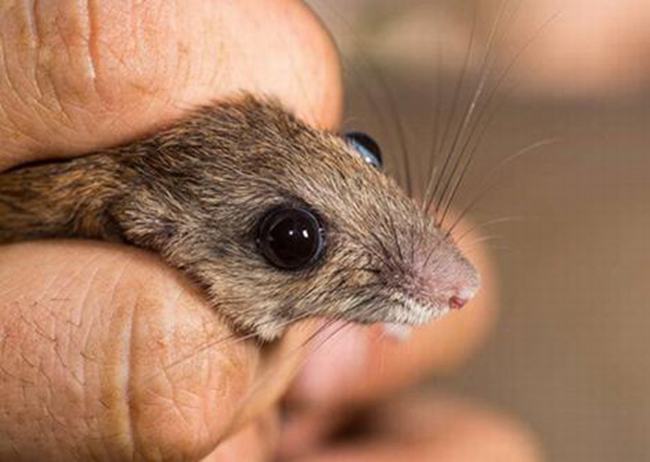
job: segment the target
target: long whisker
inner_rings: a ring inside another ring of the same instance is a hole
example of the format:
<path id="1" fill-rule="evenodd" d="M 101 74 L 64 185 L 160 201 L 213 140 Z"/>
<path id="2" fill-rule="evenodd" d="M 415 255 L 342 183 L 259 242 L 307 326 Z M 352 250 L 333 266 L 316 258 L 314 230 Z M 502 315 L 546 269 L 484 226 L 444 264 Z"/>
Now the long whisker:
<path id="1" fill-rule="evenodd" d="M 294 356 L 298 354 L 304 353 L 305 349 L 325 331 L 337 322 L 335 319 L 328 320 L 313 333 L 308 336 L 308 338 L 295 347 L 288 351 L 281 359 L 283 361 L 288 361 Z M 254 396 L 258 393 L 260 389 L 266 385 L 276 372 L 274 369 L 267 369 L 251 386 L 247 394 L 249 397 Z M 312 353 L 340 332 L 347 324 L 343 324 L 336 329 L 320 342 L 316 347 L 312 349 Z M 304 355 L 295 367 L 295 371 L 301 370 L 309 359 L 309 355 Z"/>
<path id="2" fill-rule="evenodd" d="M 372 238 L 375 243 L 381 250 L 389 267 L 394 270 L 398 270 L 401 266 L 400 261 L 397 261 L 395 256 L 390 252 L 381 238 L 373 231 L 368 233 L 368 237 Z"/>
<path id="3" fill-rule="evenodd" d="M 378 81 L 386 94 L 388 107 L 395 121 L 396 127 L 401 153 L 401 158 L 405 173 L 405 187 L 407 195 L 412 198 L 413 196 L 413 190 L 412 177 L 409 154 L 408 153 L 408 145 L 406 139 L 406 131 L 403 118 L 396 102 L 395 96 L 382 71 L 372 63 L 370 63 L 376 74 Z"/>
<path id="4" fill-rule="evenodd" d="M 442 228 L 449 211 L 460 188 L 468 173 L 473 162 L 476 157 L 476 154 L 485 134 L 491 125 L 498 110 L 495 108 L 487 124 L 484 124 L 481 131 L 478 136 L 474 145 L 468 152 L 469 154 L 465 156 L 465 152 L 468 146 L 464 146 L 460 156 L 465 157 L 465 161 L 457 178 L 455 183 L 451 189 L 451 192 L 444 208 L 443 212 L 436 217 L 436 225 Z M 468 137 L 468 143 L 473 138 Z M 479 126 L 480 122 L 476 124 Z"/>
<path id="5" fill-rule="evenodd" d="M 464 61 L 460 77 L 455 87 L 454 94 L 451 105 L 452 111 L 443 131 L 442 140 L 442 146 L 447 138 L 457 112 L 462 88 L 466 79 L 474 45 L 475 37 L 477 26 L 477 12 L 475 8 L 473 24 L 470 37 L 465 54 Z M 423 200 L 423 210 L 428 212 L 437 193 L 440 184 L 440 180 L 444 175 L 450 160 L 450 153 L 448 152 L 442 167 L 439 171 L 437 176 L 432 176 L 429 180 Z"/>
<path id="6" fill-rule="evenodd" d="M 360 292 L 366 291 L 372 289 L 378 289 L 384 287 L 385 283 L 377 281 L 375 282 L 371 282 L 352 287 L 340 287 L 337 289 L 327 290 L 323 292 L 323 296 L 336 295 L 338 299 L 342 299 L 350 295 L 355 295 Z"/>
<path id="7" fill-rule="evenodd" d="M 170 363 L 164 365 L 161 371 L 155 373 L 143 379 L 143 383 L 147 383 L 164 372 L 162 370 L 167 371 L 180 365 L 204 352 L 228 341 L 233 341 L 233 345 L 258 338 L 255 333 L 251 333 L 243 335 L 239 333 L 233 333 L 233 334 L 210 341 L 205 344 L 200 346 L 189 354 L 177 359 Z M 285 321 L 277 324 L 279 328 L 287 327 L 290 325 L 313 316 L 313 313 L 307 311 L 299 315 Z M 354 291 L 361 291 L 384 286 L 379 282 L 373 282 L 367 284 L 358 286 L 353 288 Z M 373 295 L 368 295 L 345 312 L 347 312 L 364 303 L 368 303 L 367 298 L 371 299 Z M 324 292 L 324 295 L 330 295 L 334 293 L 340 296 L 345 294 L 345 288 L 330 292 Z M 272 319 L 259 324 L 261 326 L 267 325 L 273 323 L 277 323 L 277 319 Z M 339 317 L 334 317 L 335 322 Z"/>
<path id="8" fill-rule="evenodd" d="M 478 239 L 469 243 L 464 246 L 464 252 L 467 257 L 471 257 L 475 251 L 479 250 L 479 248 L 487 248 L 491 250 L 506 250 L 511 252 L 512 248 L 505 245 L 497 246 L 493 244 L 505 241 L 504 240 L 503 236 L 485 236 L 484 238 Z M 479 244 L 483 244 L 483 245 L 479 247 Z"/>
<path id="9" fill-rule="evenodd" d="M 392 214 L 388 216 L 390 217 L 389 221 L 389 225 L 394 243 L 397 249 L 398 255 L 401 262 L 405 262 L 404 254 L 402 251 L 402 249 L 399 238 L 396 228 L 393 216 L 392 215 Z"/>
<path id="10" fill-rule="evenodd" d="M 421 191 L 422 195 L 422 206 L 428 193 L 429 179 L 434 178 L 436 174 L 436 166 L 437 168 L 436 158 L 440 149 L 441 139 L 440 135 L 443 103 L 442 88 L 442 52 L 439 35 L 437 43 L 438 49 L 437 54 L 435 94 L 434 103 L 434 115 L 431 146 L 429 150 L 428 162 L 426 164 L 425 174 L 430 171 L 423 184 L 425 190 Z"/>
<path id="11" fill-rule="evenodd" d="M 154 373 L 142 379 L 142 384 L 146 384 L 157 377 L 173 368 L 177 367 L 200 354 L 225 342 L 231 340 L 233 341 L 233 345 L 254 339 L 258 336 L 254 333 L 243 335 L 234 332 L 233 334 L 208 342 L 194 350 L 191 354 L 186 355 L 162 366 L 160 371 Z M 284 327 L 311 316 L 311 314 L 306 313 L 297 317 L 278 324 L 279 327 Z M 274 319 L 267 322 L 260 323 L 260 326 L 276 322 L 278 320 Z"/>
<path id="12" fill-rule="evenodd" d="M 466 238 L 471 235 L 478 230 L 491 226 L 503 223 L 509 223 L 518 221 L 522 221 L 527 218 L 523 216 L 512 216 L 510 217 L 505 217 L 491 220 L 481 223 L 475 225 L 466 230 L 464 230 L 462 234 L 454 238 L 454 242 L 458 245 Z"/>
<path id="13" fill-rule="evenodd" d="M 491 125 L 495 115 L 498 111 L 500 105 L 494 107 L 494 109 L 488 113 L 488 109 L 508 76 L 521 57 L 546 27 L 556 18 L 559 13 L 557 13 L 544 23 L 515 55 L 499 76 L 495 85 L 490 91 L 473 127 L 470 131 L 462 148 L 460 157 L 464 156 L 464 152 L 469 152 L 469 156 L 461 169 L 458 177 L 444 206 L 444 211 L 438 219 L 438 225 L 441 227 L 459 189 L 465 178 L 470 166 L 474 160 L 475 154 L 487 130 Z M 482 122 L 489 113 L 488 122 L 484 124 Z M 467 151 L 468 147 L 474 141 L 474 147 Z M 520 7 L 523 2 L 519 2 L 516 12 L 518 12 Z M 506 93 L 508 94 L 515 88 L 513 87 Z M 477 129 L 482 126 L 480 133 Z M 439 206 L 444 202 L 441 200 Z"/>
<path id="14" fill-rule="evenodd" d="M 297 347 L 288 353 L 283 359 L 286 360 L 292 356 L 301 352 L 311 343 L 315 340 L 321 338 L 322 333 L 340 321 L 342 323 L 338 326 L 324 338 L 323 337 L 316 346 L 312 348 L 312 354 L 321 348 L 344 330 L 349 328 L 355 324 L 351 321 L 344 319 L 344 317 L 361 306 L 366 305 L 371 301 L 371 297 L 364 297 L 348 308 L 338 316 L 328 320 L 318 329 Z M 270 377 L 268 374 L 272 371 L 269 371 L 253 385 L 250 394 L 252 394 L 262 386 Z M 372 316 L 380 308 L 371 308 L 366 315 Z M 298 367 L 300 369 L 308 361 L 309 357 L 305 356 Z"/>
<path id="15" fill-rule="evenodd" d="M 375 235 L 372 231 L 369 235 L 373 240 L 377 241 L 379 247 L 381 251 L 381 254 L 378 250 L 366 243 L 361 240 L 356 239 L 356 237 L 349 233 L 343 233 L 347 236 L 353 239 L 355 239 L 355 243 L 370 254 L 379 260 L 383 264 L 389 268 L 393 269 L 397 269 L 397 263 L 392 255 L 385 246 L 379 237 Z"/>
<path id="16" fill-rule="evenodd" d="M 488 118 L 484 124 L 482 121 L 490 104 L 488 101 L 478 118 L 475 125 L 467 139 L 465 144 L 462 149 L 461 156 L 466 157 L 465 162 L 459 174 L 448 198 L 443 213 L 438 217 L 437 226 L 442 227 L 448 213 L 452 206 L 456 196 L 468 173 L 473 162 L 476 157 L 476 153 L 481 145 L 485 135 L 493 123 L 501 108 L 501 104 L 495 105 L 489 114 Z M 473 147 L 469 148 L 470 143 L 474 143 Z M 477 132 L 478 127 L 481 127 L 480 132 Z M 464 152 L 470 153 L 465 156 Z"/>
<path id="17" fill-rule="evenodd" d="M 404 179 L 402 182 L 409 197 L 413 197 L 413 186 L 411 176 L 410 156 L 408 154 L 408 145 L 406 139 L 406 131 L 402 115 L 398 108 L 393 91 L 391 89 L 381 68 L 369 57 L 366 55 L 361 57 L 362 64 L 375 76 L 376 82 L 385 96 L 388 109 L 394 122 L 394 127 L 397 133 L 401 154 L 399 161 Z M 363 87 L 364 95 L 372 107 L 374 113 L 380 115 L 380 123 L 385 130 L 387 124 L 384 119 L 384 112 L 374 98 L 368 87 Z M 338 21 L 346 26 L 351 36 L 358 45 L 364 43 L 359 36 L 353 32 L 353 28 L 342 14 L 335 8 L 332 7 L 328 10 L 336 17 Z"/>
<path id="18" fill-rule="evenodd" d="M 430 260 L 437 249 L 441 246 L 443 241 L 441 240 L 434 246 L 432 248 L 429 252 L 424 262 L 423 267 L 427 267 L 429 263 Z"/>
<path id="19" fill-rule="evenodd" d="M 495 48 L 495 40 L 499 26 L 503 18 L 505 10 L 508 0 L 503 0 L 496 20 L 493 25 L 489 35 L 488 42 L 479 73 L 479 78 L 473 95 L 469 102 L 465 111 L 465 116 L 459 126 L 449 151 L 449 157 L 453 158 L 462 137 L 473 119 L 479 100 L 483 94 L 488 77 L 490 74 L 490 59 Z M 461 155 L 456 156 L 456 160 L 453 165 L 442 189 L 436 205 L 434 215 L 437 215 L 441 207 L 450 184 L 454 177 L 463 157 L 461 152 Z"/>
<path id="20" fill-rule="evenodd" d="M 472 241 L 467 244 L 467 248 L 477 244 L 487 242 L 501 240 L 505 239 L 502 237 L 504 236 L 496 235 L 490 235 L 486 236 L 483 236 Z"/>
<path id="21" fill-rule="evenodd" d="M 492 169 L 488 173 L 481 185 L 486 185 L 468 204 L 461 212 L 449 228 L 446 234 L 451 234 L 455 228 L 462 220 L 465 216 L 479 201 L 483 199 L 485 194 L 490 190 L 498 185 L 498 183 L 485 184 L 491 179 L 502 169 L 507 165 L 520 157 L 537 150 L 543 147 L 555 144 L 560 141 L 556 138 L 546 139 L 532 144 L 518 151 L 514 154 L 505 159 Z"/>
<path id="22" fill-rule="evenodd" d="M 491 123 L 486 123 L 477 138 L 474 148 L 468 151 L 468 147 L 472 142 L 487 110 L 490 106 L 491 99 L 501 86 L 501 78 L 490 92 L 490 96 L 479 111 L 476 120 L 460 150 L 456 163 L 438 202 L 435 215 L 438 216 L 438 210 L 445 204 L 444 196 L 461 163 L 461 159 L 468 157 L 463 164 L 454 187 L 452 187 L 442 216 L 438 218 L 438 226 L 442 226 L 447 212 L 453 201 L 453 197 L 462 183 L 483 137 Z M 489 71 L 490 57 L 496 48 L 496 44 L 505 39 L 505 34 L 497 39 L 497 32 L 505 14 L 509 0 L 503 0 L 498 14 L 491 31 L 485 56 L 480 73 L 481 76 L 474 95 L 473 100 L 467 113 L 465 128 L 469 127 L 473 114 L 477 107 L 480 98 L 484 92 L 487 79 L 491 72 Z M 508 20 L 512 21 L 519 11 L 524 1 L 520 1 Z M 506 70 L 504 76 L 509 75 Z M 492 116 L 498 111 L 494 110 Z M 464 155 L 469 151 L 469 156 Z"/>

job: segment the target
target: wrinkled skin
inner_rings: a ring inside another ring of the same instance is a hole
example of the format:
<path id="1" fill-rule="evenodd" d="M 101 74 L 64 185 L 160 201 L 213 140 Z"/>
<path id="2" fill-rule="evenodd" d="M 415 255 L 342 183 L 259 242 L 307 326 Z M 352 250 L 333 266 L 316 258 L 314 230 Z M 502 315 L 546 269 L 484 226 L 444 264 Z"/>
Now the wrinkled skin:
<path id="1" fill-rule="evenodd" d="M 141 459 L 266 461 L 280 450 L 289 458 L 305 451 L 290 440 L 297 430 L 313 433 L 308 420 L 289 421 L 283 431 L 276 416 L 276 403 L 287 389 L 307 350 L 299 347 L 314 329 L 308 325 L 297 326 L 273 349 L 262 350 L 250 342 L 228 342 L 206 349 L 206 343 L 230 334 L 227 327 L 188 282 L 148 253 L 111 245 L 86 242 L 46 241 L 0 247 L 0 397 L 0 460 Z M 229 2 L 152 2 L 142 3 L 14 2 L 1 6 L 0 35 L 4 64 L 0 69 L 0 169 L 64 153 L 73 155 L 121 143 L 156 129 L 194 105 L 214 100 L 240 89 L 274 94 L 310 123 L 327 129 L 337 125 L 341 111 L 341 86 L 335 49 L 322 27 L 299 1 L 268 2 L 262 10 L 256 0 Z M 356 342 L 365 345 L 363 357 L 338 357 L 340 374 L 317 378 L 311 373 L 320 353 L 312 357 L 288 398 L 306 411 L 328 404 L 331 410 L 360 401 L 378 400 L 434 370 L 448 370 L 459 363 L 477 346 L 492 318 L 491 304 L 494 287 L 488 276 L 484 293 L 462 314 L 422 328 L 409 343 L 400 345 L 377 342 L 380 332 L 373 330 L 356 335 Z M 493 460 L 536 460 L 527 434 L 497 414 L 440 397 L 425 397 L 427 424 L 401 426 L 401 431 L 430 445 L 397 445 L 387 436 L 396 430 L 388 425 L 376 445 L 355 447 L 334 460 L 391 460 L 404 456 L 426 460 L 458 460 L 458 454 L 493 454 Z M 419 402 L 395 403 L 402 410 L 395 422 L 418 422 L 407 410 L 424 406 Z M 333 460 L 327 447 L 309 460 Z M 483 256 L 475 259 L 484 274 L 491 274 Z M 453 437 L 433 440 L 429 437 L 453 431 Z M 311 439 L 306 435 L 298 440 L 303 445 Z"/>

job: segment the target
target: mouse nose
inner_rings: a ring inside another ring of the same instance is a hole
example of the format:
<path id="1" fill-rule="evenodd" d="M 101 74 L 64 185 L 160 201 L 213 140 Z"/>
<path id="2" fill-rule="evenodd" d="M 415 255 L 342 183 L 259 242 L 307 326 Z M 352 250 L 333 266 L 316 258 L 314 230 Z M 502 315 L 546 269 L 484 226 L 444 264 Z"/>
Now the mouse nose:
<path id="1" fill-rule="evenodd" d="M 421 252 L 425 256 L 418 260 L 419 253 L 416 254 L 413 273 L 416 279 L 412 285 L 417 289 L 416 298 L 423 300 L 428 300 L 431 305 L 442 311 L 452 310 L 456 311 L 465 307 L 476 295 L 480 286 L 480 277 L 474 266 L 465 258 L 459 252 L 452 244 L 446 241 L 441 242 L 433 241 L 435 252 Z"/>
<path id="2" fill-rule="evenodd" d="M 463 308 L 468 302 L 469 300 L 468 298 L 464 298 L 460 296 L 452 296 L 449 300 L 449 305 L 450 309 L 455 310 L 459 310 Z"/>

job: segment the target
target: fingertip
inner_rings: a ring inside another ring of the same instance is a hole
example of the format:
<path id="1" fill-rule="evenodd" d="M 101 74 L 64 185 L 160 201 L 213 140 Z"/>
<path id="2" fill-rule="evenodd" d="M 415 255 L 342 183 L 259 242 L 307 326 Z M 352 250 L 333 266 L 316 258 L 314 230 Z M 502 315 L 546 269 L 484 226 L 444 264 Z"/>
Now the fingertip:
<path id="1" fill-rule="evenodd" d="M 245 426 L 272 406 L 290 379 L 291 368 L 273 367 L 254 341 L 243 341 L 205 300 L 202 293 L 177 272 L 163 264 L 156 256 L 136 249 L 105 244 L 80 241 L 49 241 L 7 245 L 0 248 L 0 277 L 3 281 L 3 307 L 0 311 L 1 323 L 9 335 L 4 339 L 2 352 L 3 376 L 0 385 L 1 395 L 13 397 L 0 418 L 0 432 L 5 430 L 20 454 L 37 454 L 44 459 L 71 456 L 82 448 L 99 453 L 127 455 L 137 453 L 148 460 L 162 454 L 171 458 L 196 458 L 204 455 L 232 433 L 237 425 Z M 46 436 L 34 443 L 32 422 L 37 420 L 48 430 Z M 29 393 L 20 392 L 27 382 L 31 385 Z M 92 422 L 83 424 L 87 415 L 94 415 Z M 90 438 L 90 448 L 84 446 Z"/>
<path id="2" fill-rule="evenodd" d="M 16 6 L 9 9 L 0 24 L 6 66 L 0 72 L 0 126 L 5 141 L 0 152 L 0 169 L 31 160 L 80 154 L 128 141 L 151 132 L 182 116 L 190 108 L 232 96 L 242 91 L 275 96 L 307 122 L 325 128 L 334 128 L 340 119 L 342 103 L 342 85 L 336 48 L 326 30 L 304 3 L 297 0 L 285 0 L 261 9 L 255 0 L 224 2 L 192 0 L 181 7 L 175 2 L 153 1 L 122 7 L 104 2 L 38 2 L 32 11 Z"/>
<path id="3" fill-rule="evenodd" d="M 370 348 L 370 339 L 366 328 L 359 326 L 342 323 L 332 323 L 318 333 L 309 346 L 310 351 L 305 363 L 293 384 L 288 400 L 295 406 L 324 406 L 329 403 L 333 404 L 345 399 L 346 392 L 357 388 L 363 381 L 369 360 Z"/>

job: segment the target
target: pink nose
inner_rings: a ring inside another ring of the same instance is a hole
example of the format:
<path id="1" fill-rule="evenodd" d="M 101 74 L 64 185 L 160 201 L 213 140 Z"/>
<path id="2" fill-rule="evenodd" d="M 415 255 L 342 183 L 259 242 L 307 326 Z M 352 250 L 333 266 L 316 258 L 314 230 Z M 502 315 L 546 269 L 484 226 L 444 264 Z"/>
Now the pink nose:
<path id="1" fill-rule="evenodd" d="M 469 299 L 462 298 L 458 296 L 452 296 L 449 301 L 449 307 L 453 310 L 459 310 L 463 308 L 467 303 Z"/>

